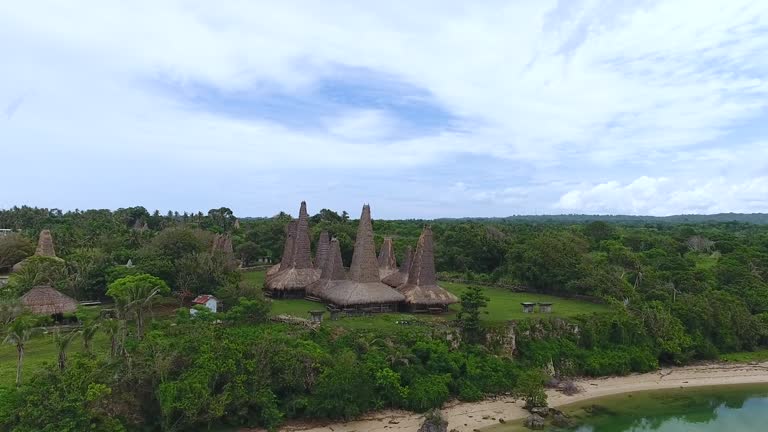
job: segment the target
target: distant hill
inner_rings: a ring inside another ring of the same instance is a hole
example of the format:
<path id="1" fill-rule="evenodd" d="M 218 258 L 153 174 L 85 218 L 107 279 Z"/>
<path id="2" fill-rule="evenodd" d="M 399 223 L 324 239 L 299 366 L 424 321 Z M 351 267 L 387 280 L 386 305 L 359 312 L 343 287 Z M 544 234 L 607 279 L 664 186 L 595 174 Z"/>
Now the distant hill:
<path id="1" fill-rule="evenodd" d="M 542 223 L 550 222 L 555 223 L 579 223 L 595 221 L 618 223 L 638 224 L 655 223 L 683 224 L 690 223 L 698 224 L 703 223 L 722 223 L 727 222 L 761 224 L 768 224 L 768 214 L 762 213 L 745 214 L 741 213 L 722 213 L 709 215 L 676 215 L 659 217 L 655 216 L 609 215 L 582 215 L 578 214 L 558 215 L 521 215 L 493 218 L 447 218 L 437 219 L 438 222 L 458 222 L 465 221 L 499 223 L 523 223 L 527 222 Z"/>

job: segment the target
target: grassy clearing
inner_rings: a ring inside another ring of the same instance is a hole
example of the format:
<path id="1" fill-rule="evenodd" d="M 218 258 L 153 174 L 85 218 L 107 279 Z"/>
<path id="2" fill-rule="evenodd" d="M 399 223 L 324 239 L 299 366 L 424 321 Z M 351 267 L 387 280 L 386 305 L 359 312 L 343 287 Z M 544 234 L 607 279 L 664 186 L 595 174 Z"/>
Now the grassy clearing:
<path id="1" fill-rule="evenodd" d="M 490 300 L 486 315 L 483 319 L 489 322 L 502 322 L 519 319 L 544 316 L 565 317 L 607 311 L 607 306 L 576 300 L 571 300 L 547 295 L 513 292 L 504 288 L 485 287 L 484 291 Z M 370 317 L 352 318 L 344 318 L 340 321 L 329 323 L 329 325 L 337 325 L 349 328 L 386 328 L 392 326 L 396 326 L 395 322 L 401 320 L 429 322 L 433 323 L 453 319 L 459 309 L 459 305 L 453 305 L 449 313 L 437 316 L 431 315 L 420 315 L 396 313 L 392 314 L 378 314 Z M 308 318 L 310 310 L 326 309 L 322 304 L 299 299 L 290 300 L 273 300 L 273 315 L 287 314 L 304 318 Z M 553 313 L 545 315 L 533 314 L 526 314 L 522 312 L 521 302 L 553 302 Z M 257 286 L 263 286 L 264 271 L 248 272 L 243 274 L 244 280 Z M 440 285 L 459 297 L 469 286 L 464 284 L 445 282 Z"/>
<path id="2" fill-rule="evenodd" d="M 726 354 L 721 355 L 721 360 L 728 362 L 744 363 L 768 361 L 768 349 L 759 350 L 750 352 L 741 352 Z"/>
<path id="3" fill-rule="evenodd" d="M 29 379 L 35 371 L 43 368 L 46 364 L 51 365 L 56 363 L 58 352 L 53 340 L 52 334 L 39 334 L 31 339 L 25 347 L 22 376 L 24 381 Z M 0 347 L 0 387 L 13 386 L 15 383 L 17 354 L 15 346 L 3 343 Z M 104 333 L 97 333 L 92 343 L 93 350 L 98 355 L 107 355 L 109 348 L 109 339 Z M 67 350 L 68 356 L 83 352 L 83 346 L 82 339 L 78 337 L 72 342 Z"/>

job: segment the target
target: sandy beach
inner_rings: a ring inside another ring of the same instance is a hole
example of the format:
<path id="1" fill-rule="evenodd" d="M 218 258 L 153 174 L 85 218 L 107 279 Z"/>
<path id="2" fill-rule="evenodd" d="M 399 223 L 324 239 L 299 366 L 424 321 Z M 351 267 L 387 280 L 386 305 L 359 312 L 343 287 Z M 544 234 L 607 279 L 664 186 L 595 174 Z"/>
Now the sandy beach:
<path id="1" fill-rule="evenodd" d="M 585 379 L 576 381 L 582 391 L 570 397 L 555 391 L 548 391 L 549 405 L 555 408 L 593 398 L 642 391 L 675 388 L 764 383 L 768 386 L 768 362 L 750 364 L 713 364 L 666 368 L 652 373 L 595 379 Z M 505 421 L 514 421 L 525 417 L 528 413 L 523 408 L 523 402 L 510 397 L 502 397 L 474 403 L 450 403 L 442 410 L 449 423 L 449 430 L 455 429 L 460 432 L 471 432 L 478 429 L 499 424 L 501 418 Z M 321 424 L 289 424 L 280 430 L 286 432 L 416 432 L 423 420 L 420 415 L 402 411 L 383 411 L 371 414 L 359 420 L 345 423 Z"/>

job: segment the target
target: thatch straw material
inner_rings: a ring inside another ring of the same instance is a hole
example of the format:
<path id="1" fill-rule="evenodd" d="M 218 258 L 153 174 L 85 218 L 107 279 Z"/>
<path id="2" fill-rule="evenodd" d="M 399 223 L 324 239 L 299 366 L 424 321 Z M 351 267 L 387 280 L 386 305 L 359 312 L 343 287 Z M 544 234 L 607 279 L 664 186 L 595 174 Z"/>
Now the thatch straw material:
<path id="1" fill-rule="evenodd" d="M 51 315 L 68 313 L 72 313 L 76 311 L 78 306 L 78 302 L 71 298 L 63 294 L 49 286 L 39 286 L 31 289 L 21 297 L 20 301 L 23 306 L 27 308 L 35 315 Z"/>
<path id="2" fill-rule="evenodd" d="M 346 274 L 343 265 L 339 242 L 335 238 L 330 241 L 329 249 L 321 275 L 319 280 L 308 286 L 306 289 L 307 294 L 313 296 L 323 298 L 325 290 L 336 282 L 346 280 Z"/>
<path id="3" fill-rule="evenodd" d="M 396 259 L 393 246 L 392 237 L 385 237 L 378 257 L 379 275 L 382 280 L 393 273 L 397 272 L 397 268 Z"/>
<path id="4" fill-rule="evenodd" d="M 35 255 L 41 256 L 52 257 L 56 257 L 52 236 L 50 231 L 46 229 L 41 231 L 39 235 L 39 238 L 36 250 Z"/>
<path id="5" fill-rule="evenodd" d="M 330 244 L 330 239 L 329 235 L 327 231 L 322 231 L 319 238 L 315 258 L 315 264 L 318 269 L 323 269 L 329 252 Z"/>
<path id="6" fill-rule="evenodd" d="M 409 271 L 411 266 L 412 256 L 413 252 L 410 246 L 406 250 L 405 259 L 401 265 L 398 271 L 391 274 L 383 279 L 382 282 L 394 288 L 396 288 L 406 283 L 408 279 Z"/>
<path id="7" fill-rule="evenodd" d="M 458 302 L 458 298 L 454 295 L 437 285 L 434 258 L 433 237 L 431 227 L 426 226 L 419 239 L 412 261 L 407 283 L 397 288 L 405 297 L 406 304 L 413 306 L 430 306 L 435 305 L 446 306 Z"/>
<path id="8" fill-rule="evenodd" d="M 306 202 L 302 202 L 299 214 L 299 218 L 293 225 L 288 227 L 288 234 L 281 263 L 278 271 L 265 279 L 265 289 L 269 291 L 275 291 L 303 293 L 307 286 L 318 280 L 321 272 L 313 267 L 311 257 L 311 248 L 309 236 L 309 218 L 306 206 Z"/>
<path id="9" fill-rule="evenodd" d="M 345 307 L 376 304 L 380 305 L 398 303 L 404 301 L 404 296 L 390 287 L 380 282 L 370 211 L 370 206 L 364 205 L 360 221 L 348 280 L 333 281 L 321 293 L 322 298 L 336 305 Z"/>

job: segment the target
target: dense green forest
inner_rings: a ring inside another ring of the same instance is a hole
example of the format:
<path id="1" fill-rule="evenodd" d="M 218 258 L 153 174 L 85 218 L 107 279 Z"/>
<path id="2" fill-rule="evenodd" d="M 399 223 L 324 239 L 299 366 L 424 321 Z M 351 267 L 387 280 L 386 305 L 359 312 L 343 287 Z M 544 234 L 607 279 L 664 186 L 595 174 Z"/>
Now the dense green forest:
<path id="1" fill-rule="evenodd" d="M 110 336 L 111 348 L 104 355 L 84 353 L 25 378 L 19 387 L 0 389 L 0 426 L 3 430 L 44 431 L 197 430 L 210 427 L 257 425 L 273 428 L 285 419 L 307 417 L 351 418 L 371 409 L 394 407 L 423 411 L 452 399 L 475 400 L 498 393 L 514 393 L 538 404 L 546 379 L 650 371 L 662 363 L 682 364 L 699 359 L 715 359 L 725 353 L 753 350 L 768 344 L 768 229 L 763 215 L 744 215 L 742 219 L 704 222 L 695 217 L 606 219 L 576 216 L 496 219 L 373 221 L 377 244 L 391 235 L 399 258 L 417 240 L 425 222 L 433 226 L 436 260 L 440 278 L 557 295 L 596 298 L 610 305 L 609 312 L 570 319 L 528 319 L 514 324 L 518 338 L 515 353 L 506 352 L 488 336 L 505 331 L 482 321 L 485 301 L 480 287 L 462 295 L 461 313 L 433 326 L 415 326 L 394 330 L 361 330 L 321 327 L 317 329 L 268 322 L 271 304 L 220 251 L 211 249 L 214 234 L 231 234 L 236 256 L 246 267 L 279 260 L 288 214 L 239 220 L 228 208 L 211 209 L 208 213 L 151 213 L 142 207 L 66 212 L 25 207 L 0 211 L 0 227 L 18 231 L 0 238 L 0 274 L 9 272 L 15 263 L 26 261 L 2 289 L 1 323 L 9 344 L 31 336 L 26 314 L 14 312 L 13 301 L 33 286 L 47 283 L 79 300 L 101 300 L 114 304 L 118 315 L 105 318 L 82 316 L 83 331 L 93 325 Z M 357 224 L 348 214 L 323 209 L 310 218 L 313 242 L 324 229 L 340 240 L 344 262 L 350 264 Z M 165 319 L 152 319 L 149 309 L 155 301 L 177 303 L 201 293 L 213 292 L 224 301 L 226 312 L 215 318 L 204 312 L 191 317 L 185 308 Z M 31 257 L 41 229 L 52 231 L 58 259 Z M 137 297 L 131 286 L 152 286 L 154 294 Z M 461 342 L 445 335 L 459 334 Z"/>

